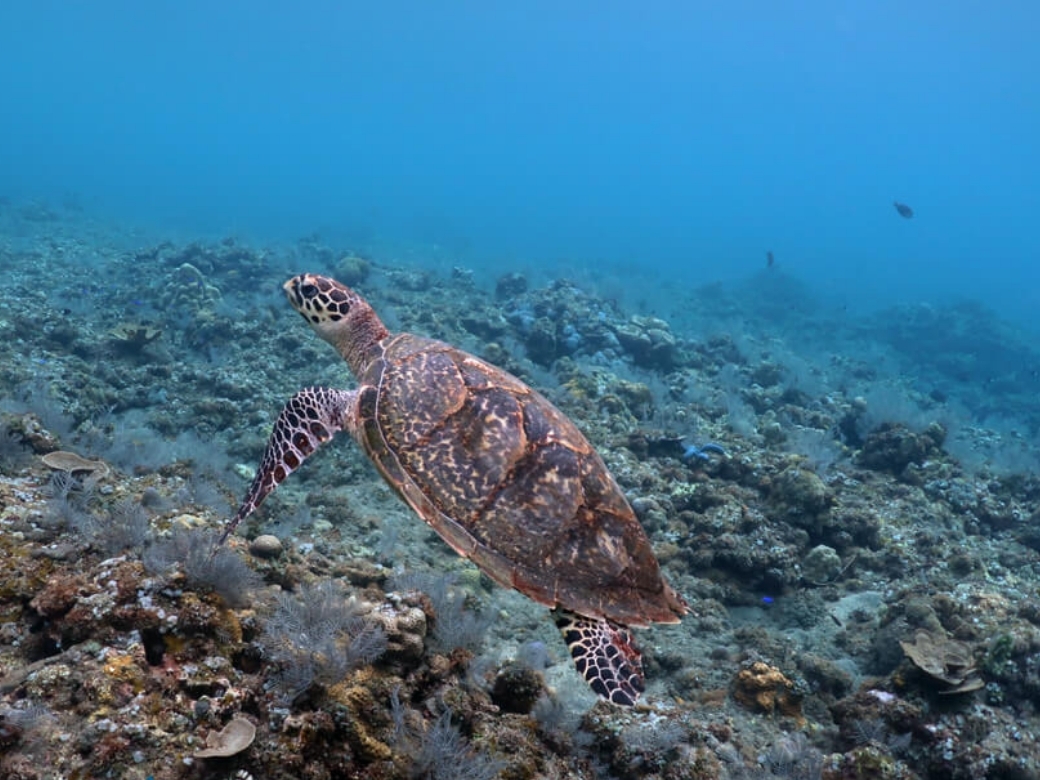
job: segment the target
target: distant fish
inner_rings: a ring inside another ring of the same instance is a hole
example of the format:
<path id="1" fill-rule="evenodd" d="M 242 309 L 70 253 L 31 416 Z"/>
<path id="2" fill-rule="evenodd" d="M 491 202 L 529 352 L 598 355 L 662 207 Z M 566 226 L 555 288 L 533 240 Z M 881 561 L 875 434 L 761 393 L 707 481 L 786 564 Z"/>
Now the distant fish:
<path id="1" fill-rule="evenodd" d="M 894 200 L 893 204 L 899 215 L 907 219 L 913 218 L 914 214 L 913 209 L 909 206 Z"/>
<path id="2" fill-rule="evenodd" d="M 767 263 L 767 268 L 772 268 L 774 265 L 774 256 L 772 251 L 767 251 L 766 255 Z"/>

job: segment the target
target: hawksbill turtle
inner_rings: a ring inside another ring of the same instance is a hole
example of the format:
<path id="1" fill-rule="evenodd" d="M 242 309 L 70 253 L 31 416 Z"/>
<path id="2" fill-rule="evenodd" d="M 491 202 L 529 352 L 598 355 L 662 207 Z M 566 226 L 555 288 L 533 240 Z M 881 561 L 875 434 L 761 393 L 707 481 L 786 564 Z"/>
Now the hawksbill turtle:
<path id="1" fill-rule="evenodd" d="M 578 670 L 599 696 L 618 705 L 633 705 L 644 688 L 641 656 L 628 627 L 677 622 L 689 610 L 684 600 L 665 582 L 644 530 L 605 464 L 578 428 L 543 396 L 507 372 L 446 343 L 407 333 L 390 333 L 366 300 L 347 286 L 323 276 L 304 273 L 284 283 L 289 302 L 344 359 L 359 382 L 355 390 L 314 387 L 301 390 L 288 401 L 278 417 L 258 471 L 236 515 L 225 526 L 222 543 L 295 468 L 338 432 L 348 431 L 399 496 L 459 554 L 470 559 L 497 584 L 514 589 L 552 610 Z"/>

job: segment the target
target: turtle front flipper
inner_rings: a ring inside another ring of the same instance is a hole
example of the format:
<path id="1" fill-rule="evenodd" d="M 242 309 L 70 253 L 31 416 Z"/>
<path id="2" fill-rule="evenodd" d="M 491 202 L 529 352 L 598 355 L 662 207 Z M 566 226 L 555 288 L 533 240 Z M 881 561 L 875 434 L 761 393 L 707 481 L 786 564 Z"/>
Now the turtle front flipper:
<path id="1" fill-rule="evenodd" d="M 356 407 L 357 392 L 318 387 L 312 387 L 300 391 L 291 397 L 277 418 L 258 471 L 234 518 L 228 522 L 218 543 L 222 544 L 242 521 L 251 514 L 276 487 L 321 445 L 329 441 L 337 433 L 345 429 Z"/>
<path id="2" fill-rule="evenodd" d="M 556 623 L 562 633 L 577 668 L 596 694 L 615 705 L 633 706 L 644 689 L 644 679 L 640 651 L 635 647 L 628 629 L 616 623 L 603 618 L 595 619 L 586 617 L 564 610 L 555 610 L 554 615 Z"/>

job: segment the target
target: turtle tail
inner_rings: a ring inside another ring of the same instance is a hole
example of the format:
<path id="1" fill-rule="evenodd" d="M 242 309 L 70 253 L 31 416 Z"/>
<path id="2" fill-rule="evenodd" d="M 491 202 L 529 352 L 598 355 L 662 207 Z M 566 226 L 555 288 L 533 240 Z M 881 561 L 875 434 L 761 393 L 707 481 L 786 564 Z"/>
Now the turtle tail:
<path id="1" fill-rule="evenodd" d="M 227 523 L 218 543 L 222 545 L 239 524 L 254 511 L 272 491 L 309 456 L 319 447 L 345 428 L 348 417 L 355 404 L 356 392 L 318 387 L 312 387 L 300 391 L 291 397 L 277 418 L 258 471 L 235 516 Z"/>
<path id="2" fill-rule="evenodd" d="M 554 615 L 555 621 L 562 633 L 577 668 L 596 694 L 605 700 L 618 705 L 633 706 L 645 688 L 640 652 L 633 643 L 630 632 L 626 627 L 604 618 L 589 618 L 564 610 L 555 610 Z"/>

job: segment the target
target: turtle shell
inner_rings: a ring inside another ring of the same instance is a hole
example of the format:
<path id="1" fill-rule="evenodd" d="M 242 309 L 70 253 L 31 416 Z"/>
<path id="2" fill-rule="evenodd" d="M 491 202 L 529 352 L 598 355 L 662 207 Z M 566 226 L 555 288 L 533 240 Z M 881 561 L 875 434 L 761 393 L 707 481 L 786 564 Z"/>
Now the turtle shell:
<path id="1" fill-rule="evenodd" d="M 360 379 L 357 437 L 388 483 L 458 553 L 473 560 L 492 579 L 550 607 L 561 607 L 592 618 L 604 617 L 627 626 L 677 622 L 686 609 L 684 602 L 663 580 L 647 536 L 605 464 L 576 426 L 545 398 L 512 375 L 447 344 L 407 333 L 385 339 L 381 356 L 368 365 Z"/>

